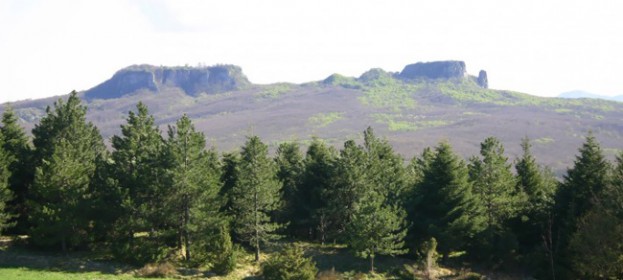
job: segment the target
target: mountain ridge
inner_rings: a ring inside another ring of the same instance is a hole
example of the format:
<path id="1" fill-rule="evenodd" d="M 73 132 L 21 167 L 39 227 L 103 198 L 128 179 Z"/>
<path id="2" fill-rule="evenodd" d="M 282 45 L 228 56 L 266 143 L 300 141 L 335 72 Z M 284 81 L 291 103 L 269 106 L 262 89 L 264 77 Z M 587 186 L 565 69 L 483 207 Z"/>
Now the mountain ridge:
<path id="1" fill-rule="evenodd" d="M 106 139 L 119 132 L 119 126 L 125 122 L 128 111 L 134 110 L 139 101 L 147 105 L 162 130 L 186 113 L 192 118 L 198 130 L 203 131 L 211 144 L 224 151 L 239 148 L 247 135 L 255 134 L 261 137 L 273 148 L 283 141 L 295 140 L 304 145 L 313 137 L 323 138 L 331 145 L 338 147 L 347 139 L 361 140 L 361 132 L 369 125 L 386 138 L 406 158 L 419 154 L 424 147 L 436 145 L 440 141 L 447 140 L 466 158 L 477 153 L 480 141 L 489 136 L 498 137 L 504 144 L 511 159 L 520 154 L 519 142 L 525 135 L 533 139 L 535 154 L 541 155 L 540 162 L 551 166 L 560 174 L 573 162 L 573 156 L 588 131 L 592 131 L 602 141 L 607 155 L 612 156 L 623 150 L 623 103 L 589 99 L 544 98 L 507 90 L 496 90 L 483 87 L 479 82 L 479 76 L 464 75 L 445 78 L 418 77 L 405 79 L 398 74 L 373 67 L 357 78 L 334 74 L 323 80 L 300 84 L 282 83 L 263 85 L 249 83 L 231 90 L 194 92 L 190 94 L 183 87 L 164 83 L 154 88 L 142 87 L 117 97 L 93 98 L 88 96 L 89 91 L 79 93 L 88 107 L 88 119 L 96 124 Z M 59 97 L 17 102 L 12 105 L 26 128 L 30 129 L 45 114 L 45 108 Z"/>

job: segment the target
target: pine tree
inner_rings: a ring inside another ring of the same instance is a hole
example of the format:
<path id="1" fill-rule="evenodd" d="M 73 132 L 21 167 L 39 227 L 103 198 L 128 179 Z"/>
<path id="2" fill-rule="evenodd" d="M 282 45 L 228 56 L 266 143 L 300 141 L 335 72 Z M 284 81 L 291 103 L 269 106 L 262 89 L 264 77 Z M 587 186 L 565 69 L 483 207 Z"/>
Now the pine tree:
<path id="1" fill-rule="evenodd" d="M 577 230 L 571 237 L 569 249 L 573 271 L 583 279 L 623 279 L 623 245 L 621 241 L 623 237 L 623 153 L 617 156 L 614 169 L 608 183 L 592 201 L 593 205 L 584 216 L 580 217 L 577 222 Z"/>
<path id="2" fill-rule="evenodd" d="M 9 188 L 8 184 L 8 180 L 10 176 L 10 173 L 8 169 L 9 163 L 9 159 L 6 154 L 3 147 L 4 142 L 4 138 L 2 133 L 0 130 L 0 234 L 3 233 L 6 228 L 12 226 L 12 223 L 9 222 L 12 216 L 8 209 L 7 204 L 13 197 L 13 195 Z"/>
<path id="3" fill-rule="evenodd" d="M 259 262 L 260 251 L 261 245 L 279 237 L 275 232 L 282 226 L 270 220 L 271 214 L 280 208 L 282 203 L 280 195 L 280 185 L 276 177 L 276 168 L 273 161 L 268 156 L 268 147 L 256 136 L 248 138 L 245 144 L 242 148 L 238 179 L 236 185 L 232 191 L 232 204 L 234 215 L 234 230 L 237 236 L 254 248 L 255 252 L 255 260 Z"/>
<path id="4" fill-rule="evenodd" d="M 405 169 L 403 165 L 403 158 L 395 152 L 387 140 L 381 139 L 375 136 L 372 128 L 368 127 L 364 132 L 364 149 L 367 155 L 368 176 L 376 191 L 380 192 L 382 196 L 386 198 L 385 203 L 391 203 L 397 206 L 402 206 L 406 200 L 405 192 L 407 188 Z"/>
<path id="5" fill-rule="evenodd" d="M 37 244 L 47 246 L 60 245 L 63 251 L 67 251 L 71 247 L 84 243 L 90 230 L 90 217 L 85 215 L 93 198 L 90 189 L 90 185 L 95 171 L 97 159 L 102 157 L 105 150 L 105 146 L 97 128 L 91 123 L 86 121 L 86 107 L 81 105 L 76 93 L 72 91 L 66 103 L 61 99 L 54 103 L 54 111 L 48 107 L 47 114 L 33 130 L 35 147 L 37 152 L 39 165 L 36 170 L 31 203 L 32 215 L 30 216 L 33 227 L 31 234 L 32 240 Z"/>
<path id="6" fill-rule="evenodd" d="M 284 224 L 290 222 L 289 227 L 290 234 L 293 235 L 294 233 L 296 221 L 302 214 L 298 212 L 297 199 L 296 195 L 301 184 L 304 167 L 303 162 L 303 157 L 300 151 L 299 145 L 296 143 L 281 143 L 277 149 L 277 153 L 275 158 L 275 162 L 277 166 L 277 177 L 281 184 L 281 188 L 284 205 L 279 214 L 276 220 L 279 222 Z"/>
<path id="7" fill-rule="evenodd" d="M 438 241 L 439 250 L 446 258 L 450 252 L 464 250 L 470 243 L 475 235 L 484 229 L 484 219 L 478 214 L 482 211 L 472 189 L 468 176 L 468 170 L 464 163 L 452 150 L 448 143 L 442 142 L 435 149 L 435 155 L 429 167 L 423 173 L 423 179 L 417 187 L 416 198 L 413 204 L 412 217 L 410 221 L 413 225 L 413 234 L 419 241 L 409 247 L 418 248 L 420 243 L 433 237 Z"/>
<path id="8" fill-rule="evenodd" d="M 238 183 L 240 161 L 240 157 L 239 153 L 235 152 L 231 152 L 229 153 L 223 153 L 221 160 L 221 176 L 220 180 L 222 184 L 221 190 L 219 192 L 219 196 L 223 198 L 224 202 L 221 211 L 225 213 L 230 216 L 233 215 L 232 210 L 232 192 L 234 188 Z"/>
<path id="9" fill-rule="evenodd" d="M 338 239 L 342 239 L 346 229 L 351 220 L 360 201 L 368 191 L 372 191 L 372 184 L 367 174 L 368 168 L 367 156 L 363 148 L 356 145 L 352 139 L 345 142 L 344 147 L 340 152 L 340 156 L 336 163 L 335 174 L 340 174 L 333 179 L 333 186 L 323 194 L 327 202 L 326 212 L 331 224 L 331 233 Z"/>
<path id="10" fill-rule="evenodd" d="M 378 254 L 391 255 L 407 253 L 403 250 L 404 244 L 404 239 L 407 233 L 405 225 L 405 211 L 395 206 L 391 206 L 384 203 L 385 197 L 380 193 L 376 191 L 370 191 L 360 201 L 358 206 L 354 211 L 352 219 L 347 226 L 347 243 L 355 252 L 358 256 L 370 259 L 370 272 L 374 272 L 374 262 L 375 258 Z"/>
<path id="11" fill-rule="evenodd" d="M 156 233 L 160 230 L 173 226 L 169 215 L 162 208 L 168 196 L 169 189 L 165 188 L 166 177 L 166 163 L 164 159 L 164 141 L 159 130 L 155 125 L 153 116 L 149 115 L 148 109 L 143 103 L 137 103 L 137 113 L 130 111 L 128 114 L 127 123 L 121 126 L 121 136 L 116 135 L 112 137 L 112 143 L 113 151 L 111 157 L 114 163 L 112 174 L 114 174 L 121 197 L 121 211 L 116 227 L 116 233 L 111 236 L 115 245 L 115 252 L 119 257 L 140 263 L 152 261 L 163 243 Z M 137 233 L 149 233 L 147 237 L 137 237 Z"/>
<path id="12" fill-rule="evenodd" d="M 327 194 L 332 184 L 334 173 L 335 164 L 337 156 L 336 151 L 317 138 L 314 138 L 307 150 L 304 162 L 304 170 L 301 185 L 296 193 L 296 204 L 295 202 L 297 216 L 296 220 L 292 221 L 294 227 L 307 233 L 310 239 L 315 238 L 324 244 L 329 226 L 329 222 L 327 208 Z"/>
<path id="13" fill-rule="evenodd" d="M 213 150 L 207 151 L 205 137 L 202 132 L 196 132 L 194 126 L 188 116 L 184 115 L 176 122 L 176 126 L 169 126 L 168 134 L 169 138 L 166 145 L 169 162 L 169 177 L 171 189 L 170 195 L 167 199 L 173 216 L 179 221 L 177 228 L 177 239 L 181 248 L 184 248 L 184 256 L 186 261 L 191 261 L 191 244 L 198 239 L 208 238 L 207 232 L 211 229 L 218 228 L 223 219 L 219 217 L 220 201 L 218 194 L 220 187 L 220 178 L 217 153 Z M 198 243 L 207 243 L 199 239 Z"/>
<path id="14" fill-rule="evenodd" d="M 9 188 L 15 196 L 8 204 L 9 209 L 14 218 L 12 221 L 16 223 L 15 227 L 10 229 L 12 233 L 21 234 L 25 234 L 28 228 L 28 212 L 26 206 L 26 199 L 28 194 L 28 190 L 31 185 L 34 178 L 34 167 L 32 163 L 32 150 L 30 146 L 29 140 L 23 129 L 18 123 L 17 117 L 11 106 L 7 105 L 2 116 L 2 127 L 0 127 L 0 132 L 4 135 L 5 141 L 2 146 L 6 153 L 8 164 L 7 168 L 11 175 L 8 180 Z"/>
<path id="15" fill-rule="evenodd" d="M 472 158 L 469 165 L 470 177 L 473 183 L 473 189 L 479 200 L 484 205 L 483 209 L 487 227 L 490 231 L 495 227 L 501 227 L 505 221 L 515 216 L 521 204 L 522 193 L 517 191 L 515 179 L 511 171 L 511 165 L 508 160 L 504 155 L 504 149 L 501 143 L 495 137 L 489 137 L 482 142 L 480 152 L 482 159 L 476 158 Z"/>
<path id="16" fill-rule="evenodd" d="M 572 236 L 576 233 L 580 219 L 589 213 L 598 197 L 598 194 L 602 192 L 606 187 L 609 181 L 610 165 L 606 160 L 599 143 L 590 132 L 576 157 L 573 167 L 568 170 L 560 187 L 556 195 L 555 213 L 556 215 L 556 235 L 558 238 L 555 246 L 560 249 L 556 251 L 557 275 L 561 277 L 566 278 L 573 269 L 570 259 L 574 256 L 568 251 Z"/>

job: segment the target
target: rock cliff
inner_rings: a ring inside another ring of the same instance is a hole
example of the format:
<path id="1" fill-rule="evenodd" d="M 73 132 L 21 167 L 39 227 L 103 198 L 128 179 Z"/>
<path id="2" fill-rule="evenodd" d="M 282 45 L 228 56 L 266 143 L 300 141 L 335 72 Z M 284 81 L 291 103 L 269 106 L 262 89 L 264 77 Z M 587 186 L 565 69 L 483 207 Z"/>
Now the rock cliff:
<path id="1" fill-rule="evenodd" d="M 407 65 L 398 76 L 399 78 L 406 79 L 422 79 L 420 78 L 437 79 L 462 78 L 467 77 L 465 61 L 436 61 L 434 62 L 420 62 L 413 64 Z"/>
<path id="2" fill-rule="evenodd" d="M 148 65 L 134 65 L 123 69 L 114 74 L 112 78 L 86 91 L 84 95 L 86 99 L 106 99 L 117 98 L 140 90 L 157 91 L 162 87 L 176 87 L 180 88 L 189 95 L 194 96 L 203 93 L 209 94 L 241 89 L 251 84 L 242 72 L 240 67 L 232 65 L 221 65 L 206 67 L 159 67 Z"/>

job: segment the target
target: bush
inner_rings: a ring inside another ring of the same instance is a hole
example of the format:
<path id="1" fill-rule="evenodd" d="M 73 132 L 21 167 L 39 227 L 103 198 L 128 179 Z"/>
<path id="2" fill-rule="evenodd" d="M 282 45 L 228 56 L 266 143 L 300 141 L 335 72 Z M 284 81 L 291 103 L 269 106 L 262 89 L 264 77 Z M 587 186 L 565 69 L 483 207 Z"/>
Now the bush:
<path id="1" fill-rule="evenodd" d="M 175 266 L 167 262 L 162 263 L 156 263 L 158 264 L 151 263 L 147 264 L 142 268 L 137 271 L 137 276 L 144 277 L 169 277 L 175 275 L 177 271 L 176 270 Z"/>
<path id="2" fill-rule="evenodd" d="M 343 278 L 340 274 L 335 271 L 335 268 L 330 269 L 332 270 L 324 271 L 318 273 L 317 280 L 342 280 Z"/>
<path id="3" fill-rule="evenodd" d="M 314 262 L 310 258 L 306 258 L 304 255 L 303 249 L 295 244 L 285 246 L 284 250 L 270 257 L 267 261 L 262 264 L 262 274 L 265 280 L 313 280 L 318 272 Z"/>

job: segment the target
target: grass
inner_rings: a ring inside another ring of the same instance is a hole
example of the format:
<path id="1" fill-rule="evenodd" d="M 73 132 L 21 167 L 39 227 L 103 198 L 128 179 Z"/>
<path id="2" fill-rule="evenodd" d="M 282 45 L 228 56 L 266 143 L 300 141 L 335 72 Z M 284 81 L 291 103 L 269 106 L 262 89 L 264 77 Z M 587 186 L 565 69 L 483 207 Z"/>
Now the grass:
<path id="1" fill-rule="evenodd" d="M 388 114 L 378 113 L 372 115 L 376 122 L 386 124 L 390 131 L 416 131 L 429 128 L 440 127 L 450 125 L 454 122 L 447 120 L 440 119 L 430 120 L 423 120 L 416 117 L 406 117 L 401 114 Z"/>
<path id="2" fill-rule="evenodd" d="M 263 88 L 263 90 L 258 93 L 257 92 L 257 96 L 261 98 L 276 99 L 285 94 L 293 90 L 291 89 L 293 88 L 291 84 L 283 83 L 278 83 L 276 84 L 268 85 Z"/>
<path id="3" fill-rule="evenodd" d="M 330 124 L 344 118 L 344 113 L 342 112 L 330 112 L 326 113 L 319 113 L 312 116 L 308 119 L 308 122 L 312 125 L 317 128 L 325 127 Z"/>
<path id="4" fill-rule="evenodd" d="M 70 280 L 77 279 L 84 280 L 126 279 L 150 279 L 148 278 L 142 278 L 136 277 L 130 274 L 107 274 L 99 272 L 77 272 L 61 271 L 39 270 L 23 267 L 19 267 L 17 268 L 0 268 L 0 279 L 29 280 Z M 165 279 L 164 277 L 159 279 Z"/>

